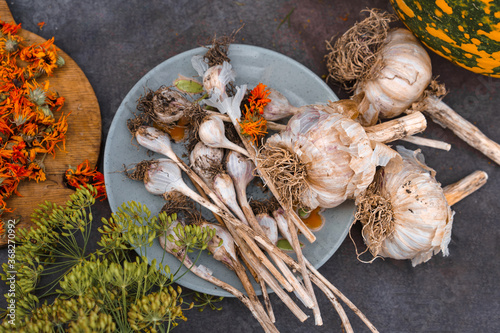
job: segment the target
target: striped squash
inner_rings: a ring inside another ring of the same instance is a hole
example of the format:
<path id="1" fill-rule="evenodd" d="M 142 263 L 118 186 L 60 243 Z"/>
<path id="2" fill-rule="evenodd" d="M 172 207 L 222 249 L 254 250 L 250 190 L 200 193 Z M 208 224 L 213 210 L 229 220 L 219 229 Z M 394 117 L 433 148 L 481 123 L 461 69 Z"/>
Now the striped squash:
<path id="1" fill-rule="evenodd" d="M 473 72 L 495 77 L 500 77 L 500 0 L 389 0 L 402 22 L 431 50 L 456 64 Z"/>

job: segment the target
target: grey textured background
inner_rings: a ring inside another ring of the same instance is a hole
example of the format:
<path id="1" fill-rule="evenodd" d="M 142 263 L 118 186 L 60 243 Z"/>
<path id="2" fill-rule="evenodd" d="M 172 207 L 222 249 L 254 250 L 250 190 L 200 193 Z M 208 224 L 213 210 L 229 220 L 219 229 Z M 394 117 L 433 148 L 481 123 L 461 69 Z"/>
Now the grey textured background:
<path id="1" fill-rule="evenodd" d="M 101 108 L 103 129 L 103 148 L 110 124 L 120 103 L 129 90 L 144 74 L 167 58 L 200 45 L 215 34 L 219 36 L 230 33 L 244 24 L 235 42 L 265 47 L 280 52 L 302 63 L 320 76 L 327 73 L 323 59 L 325 52 L 325 40 L 342 33 L 361 17 L 360 10 L 367 8 L 391 9 L 387 1 L 334 0 L 224 1 L 194 1 L 56 0 L 21 0 L 8 2 L 14 18 L 27 29 L 47 38 L 54 36 L 57 45 L 71 56 L 80 66 L 93 86 Z M 478 169 L 486 171 L 491 178 L 481 190 L 453 207 L 456 212 L 449 257 L 438 255 L 425 264 L 412 268 L 409 261 L 378 260 L 371 264 L 360 263 L 356 257 L 353 243 L 348 237 L 337 252 L 319 271 L 323 274 L 360 308 L 381 332 L 500 332 L 499 251 L 500 167 L 462 142 L 449 131 L 430 123 L 425 136 L 446 141 L 454 146 L 449 152 L 423 148 L 428 164 L 437 171 L 437 179 L 444 185 L 454 182 Z M 476 125 L 489 137 L 500 143 L 499 79 L 493 79 L 468 72 L 431 53 L 434 73 L 451 91 L 444 101 Z M 188 319 L 176 328 L 176 332 L 260 332 L 260 327 L 243 305 L 234 299 L 222 300 L 223 310 L 218 312 L 190 310 L 185 313 Z M 340 320 L 328 301 L 318 293 L 324 321 L 324 327 L 315 327 L 312 318 L 300 324 L 276 296 L 271 296 L 277 319 L 277 327 L 283 332 L 341 332 Z M 356 332 L 368 332 L 367 328 L 350 310 L 346 310 Z M 107 202 L 97 203 L 95 217 L 109 217 L 110 211 Z M 355 242 L 361 246 L 360 228 L 356 225 L 352 231 Z M 280 22 L 293 7 L 290 23 L 277 29 Z M 340 98 L 349 96 L 336 85 L 330 85 Z M 0 259 L 5 262 L 6 250 L 0 250 Z M 36 24 L 45 21 L 45 27 L 40 31 Z M 7 288 L 1 283 L 0 293 L 4 294 Z M 102 149 L 99 164 L 102 171 Z M 6 306 L 2 296 L 1 306 Z M 417 148 L 407 143 L 408 148 Z"/>

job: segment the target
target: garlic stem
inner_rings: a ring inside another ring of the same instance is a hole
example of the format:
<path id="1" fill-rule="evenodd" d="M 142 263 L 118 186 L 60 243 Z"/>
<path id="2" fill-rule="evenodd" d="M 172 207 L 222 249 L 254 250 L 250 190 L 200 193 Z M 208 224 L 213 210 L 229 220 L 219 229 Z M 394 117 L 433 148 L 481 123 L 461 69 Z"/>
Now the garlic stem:
<path id="1" fill-rule="evenodd" d="M 445 142 L 421 137 L 408 135 L 410 136 L 405 137 L 400 139 L 400 140 L 418 145 L 430 147 L 443 150 L 448 151 L 451 149 L 451 145 Z"/>
<path id="2" fill-rule="evenodd" d="M 202 142 L 206 145 L 213 148 L 224 148 L 234 150 L 246 156 L 249 156 L 246 150 L 238 145 L 228 140 L 225 135 L 225 131 L 223 121 L 218 117 L 209 116 L 205 119 L 199 128 L 199 135 Z"/>
<path id="3" fill-rule="evenodd" d="M 370 140 L 385 143 L 390 142 L 424 131 L 427 125 L 424 115 L 420 112 L 414 112 L 414 113 L 376 125 L 364 128 Z"/>
<path id="4" fill-rule="evenodd" d="M 478 150 L 498 164 L 500 164 L 500 144 L 490 139 L 475 126 L 457 113 L 447 105 L 439 98 L 433 95 L 426 97 L 423 101 L 424 105 L 426 106 L 425 113 L 431 117 L 434 122 L 445 128 L 448 128 L 452 131 L 459 137 L 474 148 Z"/>
<path id="5" fill-rule="evenodd" d="M 350 308 L 365 324 L 373 333 L 377 333 L 379 332 L 375 327 L 357 307 L 344 295 L 320 273 L 316 270 L 312 264 L 305 258 L 305 262 L 308 269 L 308 276 L 313 280 L 315 284 L 322 283 L 326 286 Z M 280 249 L 273 245 L 268 242 L 259 235 L 255 235 L 254 238 L 266 251 L 271 251 L 283 259 L 283 261 L 293 269 L 300 270 L 300 265 L 294 260 Z"/>
<path id="6" fill-rule="evenodd" d="M 319 306 L 313 289 L 309 275 L 307 274 L 307 270 L 305 262 L 306 259 L 303 255 L 299 240 L 298 239 L 296 227 L 290 218 L 287 217 L 286 212 L 284 215 L 280 215 L 287 221 L 289 231 L 290 231 L 291 240 L 290 244 L 291 244 L 296 254 L 298 263 L 300 267 L 300 271 L 302 275 L 306 289 L 313 302 L 313 306 L 312 308 L 315 319 L 315 325 L 319 326 L 323 325 L 323 321 L 319 310 Z"/>
<path id="7" fill-rule="evenodd" d="M 218 206 L 210 202 L 194 191 L 186 185 L 182 178 L 181 172 L 176 163 L 170 160 L 162 159 L 149 171 L 145 180 L 146 189 L 150 192 L 157 195 L 161 195 L 171 191 L 175 190 L 194 200 L 196 202 L 225 219 L 229 220 L 237 225 L 242 223 L 233 218 L 225 211 Z M 251 238 L 245 237 L 245 233 L 242 233 L 245 240 L 258 258 L 283 286 L 288 291 L 293 291 L 293 288 L 264 254 Z"/>
<path id="8" fill-rule="evenodd" d="M 352 333 L 354 332 L 351 325 L 346 313 L 345 312 L 342 306 L 338 301 L 334 294 L 329 290 L 327 286 L 322 283 L 319 280 L 316 276 L 312 275 L 311 279 L 323 292 L 327 298 L 328 298 L 339 315 L 341 319 L 343 328 L 344 329 L 346 333 Z"/>
<path id="9" fill-rule="evenodd" d="M 216 278 L 198 266 L 194 265 L 188 257 L 183 255 L 186 250 L 173 252 L 171 247 L 167 246 L 168 243 L 166 235 L 162 235 L 159 239 L 161 247 L 178 259 L 183 264 L 193 273 L 199 277 L 227 291 L 240 300 L 251 312 L 266 332 L 273 333 L 271 332 L 279 333 L 279 332 L 267 316 L 265 312 L 257 310 L 252 302 L 236 288 Z M 173 234 L 172 230 L 169 234 Z"/>
<path id="10" fill-rule="evenodd" d="M 246 189 L 251 180 L 254 178 L 253 174 L 255 167 L 254 163 L 249 159 L 242 156 L 236 152 L 232 151 L 226 157 L 226 169 L 233 182 L 237 197 L 241 208 L 248 222 L 253 229 L 260 234 L 265 234 L 261 226 L 261 220 L 255 216 L 247 200 Z M 309 296 L 295 276 L 283 262 L 283 261 L 271 253 L 269 255 L 292 286 L 304 305 L 309 308 L 312 308 L 313 302 Z M 271 239 L 269 240 L 276 245 L 277 238 L 275 240 Z"/>
<path id="11" fill-rule="evenodd" d="M 276 281 L 270 274 L 267 270 L 263 269 L 261 262 L 257 261 L 253 257 L 248 255 L 251 251 L 248 247 L 248 242 L 243 242 L 241 245 L 242 250 L 241 252 L 245 258 L 246 261 L 259 272 L 260 272 L 263 279 L 283 302 L 301 322 L 305 321 L 308 317 L 293 301 L 287 293 L 282 290 L 282 289 Z M 245 235 L 244 237 L 249 237 Z"/>
<path id="12" fill-rule="evenodd" d="M 295 289 L 294 291 L 296 295 L 302 302 L 307 308 L 313 308 L 314 304 L 313 300 L 285 263 L 277 256 L 272 252 L 268 252 L 270 256 L 285 276 Z M 256 218 L 259 224 L 258 231 L 266 235 L 272 244 L 276 245 L 278 240 L 278 228 L 276 220 L 267 214 L 259 214 Z"/>
<path id="13" fill-rule="evenodd" d="M 483 186 L 487 182 L 488 176 L 486 172 L 478 170 L 467 176 L 461 180 L 453 184 L 451 184 L 443 188 L 444 194 L 449 205 L 451 206 L 455 204 L 474 192 Z"/>
<path id="14" fill-rule="evenodd" d="M 286 125 L 269 121 L 267 121 L 266 125 L 268 129 L 276 131 L 281 131 L 285 129 Z M 231 122 L 231 120 L 229 116 L 224 114 L 221 114 L 217 112 L 206 110 L 205 112 L 210 115 L 212 115 L 218 117 L 225 122 Z"/>

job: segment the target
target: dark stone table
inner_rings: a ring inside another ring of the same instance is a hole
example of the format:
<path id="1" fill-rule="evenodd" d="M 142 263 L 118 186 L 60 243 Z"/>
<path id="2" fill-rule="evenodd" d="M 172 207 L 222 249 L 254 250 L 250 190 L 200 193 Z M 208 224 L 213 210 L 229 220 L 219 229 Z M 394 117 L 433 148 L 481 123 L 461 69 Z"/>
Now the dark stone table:
<path id="1" fill-rule="evenodd" d="M 106 1 L 14 0 L 8 2 L 14 17 L 25 28 L 48 38 L 54 36 L 57 44 L 79 64 L 95 90 L 102 112 L 103 138 L 99 167 L 102 172 L 103 148 L 110 125 L 121 101 L 136 82 L 151 69 L 168 58 L 202 44 L 215 35 L 226 35 L 244 25 L 235 42 L 259 46 L 279 52 L 300 62 L 320 76 L 325 75 L 325 40 L 342 33 L 362 16 L 359 11 L 366 8 L 390 9 L 389 1 L 326 1 L 320 0 L 238 1 L 212 1 L 110 0 Z M 456 212 L 448 257 L 437 255 L 428 262 L 413 268 L 409 261 L 377 260 L 370 265 L 357 261 L 354 244 L 348 237 L 339 249 L 320 271 L 364 312 L 381 332 L 500 332 L 499 275 L 500 234 L 499 221 L 500 168 L 493 162 L 461 141 L 452 133 L 430 122 L 424 136 L 452 143 L 452 149 L 448 152 L 422 147 L 428 164 L 437 171 L 437 179 L 445 185 L 456 181 L 478 169 L 486 171 L 490 178 L 480 191 L 453 207 Z M 500 143 L 500 81 L 466 71 L 431 53 L 434 75 L 450 89 L 444 101 L 494 140 Z M 231 297 L 221 301 L 222 311 L 186 311 L 188 322 L 181 322 L 175 332 L 260 332 L 260 327 L 241 303 Z M 297 321 L 275 295 L 271 295 L 280 332 L 341 332 L 340 320 L 326 298 L 318 293 L 324 321 L 323 327 L 315 327 L 312 318 L 303 323 Z M 367 328 L 350 310 L 346 310 L 356 332 L 368 332 Z M 95 213 L 99 217 L 107 217 L 111 214 L 107 202 L 98 202 Z M 357 224 L 352 231 L 354 242 L 361 245 L 360 228 Z M 340 98 L 349 96 L 339 87 L 331 83 L 331 87 Z M 293 8 L 289 21 L 277 27 Z M 41 21 L 47 22 L 41 32 L 36 25 Z M 2 261 L 6 260 L 6 250 L 0 250 Z M 2 283 L 0 290 L 4 295 L 6 288 Z M 417 148 L 407 143 L 408 148 Z"/>

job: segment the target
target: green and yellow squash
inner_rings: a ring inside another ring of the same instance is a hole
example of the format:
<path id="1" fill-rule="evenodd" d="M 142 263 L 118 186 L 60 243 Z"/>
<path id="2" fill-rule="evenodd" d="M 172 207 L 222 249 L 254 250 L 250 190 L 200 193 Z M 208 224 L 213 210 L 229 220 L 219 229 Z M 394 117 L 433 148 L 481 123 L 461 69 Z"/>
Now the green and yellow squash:
<path id="1" fill-rule="evenodd" d="M 389 0 L 402 21 L 428 48 L 447 59 L 460 66 L 474 72 L 494 77 L 500 77 L 500 0 Z"/>

